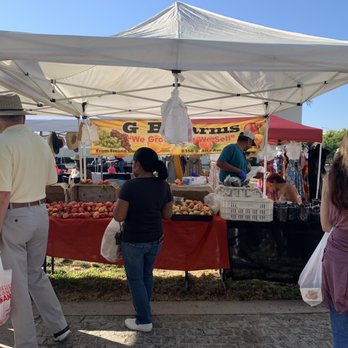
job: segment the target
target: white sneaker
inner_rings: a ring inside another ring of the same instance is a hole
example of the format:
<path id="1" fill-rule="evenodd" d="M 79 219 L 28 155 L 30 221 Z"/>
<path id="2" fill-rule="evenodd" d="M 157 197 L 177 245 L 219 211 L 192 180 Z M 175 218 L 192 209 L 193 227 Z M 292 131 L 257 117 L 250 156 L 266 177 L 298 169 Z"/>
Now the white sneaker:
<path id="1" fill-rule="evenodd" d="M 125 325 L 128 329 L 136 331 L 147 332 L 151 332 L 153 328 L 153 324 L 152 323 L 144 324 L 136 324 L 136 319 L 126 319 L 125 321 Z"/>
<path id="2" fill-rule="evenodd" d="M 61 331 L 54 334 L 54 341 L 61 342 L 67 339 L 71 332 L 71 329 L 70 331 L 69 326 L 68 326 L 62 330 Z"/>

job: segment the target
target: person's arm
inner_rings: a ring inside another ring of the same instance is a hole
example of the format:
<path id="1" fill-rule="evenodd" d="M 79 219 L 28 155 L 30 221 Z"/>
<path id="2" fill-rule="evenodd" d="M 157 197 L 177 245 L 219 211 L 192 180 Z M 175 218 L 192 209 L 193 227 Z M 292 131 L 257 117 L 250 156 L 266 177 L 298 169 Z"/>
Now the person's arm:
<path id="1" fill-rule="evenodd" d="M 128 201 L 118 198 L 115 205 L 113 212 L 113 216 L 116 221 L 121 222 L 125 220 L 127 216 L 129 204 Z"/>
<path id="2" fill-rule="evenodd" d="M 288 186 L 287 195 L 287 200 L 288 200 L 295 203 L 300 204 L 302 203 L 302 200 L 295 187 L 291 185 Z"/>
<path id="3" fill-rule="evenodd" d="M 234 166 L 224 161 L 218 160 L 216 163 L 217 167 L 226 171 L 237 174 L 240 172 L 240 168 Z"/>
<path id="4" fill-rule="evenodd" d="M 0 236 L 1 234 L 1 233 L 7 210 L 8 210 L 8 208 L 10 200 L 10 195 L 11 193 L 7 191 L 0 191 Z"/>
<path id="5" fill-rule="evenodd" d="M 331 230 L 332 226 L 329 216 L 329 190 L 328 179 L 326 176 L 323 181 L 322 194 L 321 198 L 320 211 L 320 220 L 322 229 L 324 232 L 328 232 Z"/>
<path id="6" fill-rule="evenodd" d="M 170 219 L 172 215 L 173 205 L 173 201 L 169 202 L 167 202 L 162 209 L 162 218 L 165 219 Z"/>

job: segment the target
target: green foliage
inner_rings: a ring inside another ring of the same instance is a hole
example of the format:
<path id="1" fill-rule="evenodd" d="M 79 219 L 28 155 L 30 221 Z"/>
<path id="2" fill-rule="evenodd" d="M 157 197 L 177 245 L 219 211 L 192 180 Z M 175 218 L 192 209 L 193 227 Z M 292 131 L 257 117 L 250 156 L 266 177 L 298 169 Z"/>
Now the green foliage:
<path id="1" fill-rule="evenodd" d="M 343 129 L 338 131 L 332 130 L 331 130 L 324 132 L 323 137 L 323 146 L 324 148 L 329 150 L 330 154 L 328 155 L 327 160 L 331 160 L 334 156 L 336 151 L 340 144 L 344 136 L 348 131 L 347 129 Z"/>

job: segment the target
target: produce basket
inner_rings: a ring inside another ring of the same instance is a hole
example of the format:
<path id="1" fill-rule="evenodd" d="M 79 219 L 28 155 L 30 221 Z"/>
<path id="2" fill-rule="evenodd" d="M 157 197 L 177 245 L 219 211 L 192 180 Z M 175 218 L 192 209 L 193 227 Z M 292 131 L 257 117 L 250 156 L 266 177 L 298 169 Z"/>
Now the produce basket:
<path id="1" fill-rule="evenodd" d="M 70 194 L 71 200 L 79 201 L 102 202 L 110 201 L 112 202 L 117 200 L 120 191 L 120 187 L 115 184 L 106 185 L 88 184 L 74 184 L 70 189 Z"/>
<path id="2" fill-rule="evenodd" d="M 47 203 L 63 201 L 61 202 L 68 202 L 69 198 L 69 194 L 68 185 L 65 183 L 57 183 L 55 184 L 46 186 L 46 199 Z"/>
<path id="3" fill-rule="evenodd" d="M 272 200 L 260 198 L 256 199 L 252 199 L 229 197 L 219 197 L 220 205 L 220 217 L 226 220 L 241 221 L 249 221 L 268 222 L 273 221 L 273 202 Z"/>

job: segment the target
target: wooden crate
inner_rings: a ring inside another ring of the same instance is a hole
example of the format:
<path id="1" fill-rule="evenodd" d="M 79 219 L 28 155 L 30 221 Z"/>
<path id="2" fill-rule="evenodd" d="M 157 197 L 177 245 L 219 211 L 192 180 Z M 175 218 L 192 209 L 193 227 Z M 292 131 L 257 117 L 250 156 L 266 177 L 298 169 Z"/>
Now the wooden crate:
<path id="1" fill-rule="evenodd" d="M 70 199 L 76 201 L 76 200 L 81 201 L 103 202 L 108 201 L 115 201 L 118 197 L 120 191 L 120 187 L 113 183 L 109 185 L 85 184 L 77 184 L 73 185 L 70 189 Z"/>
<path id="2" fill-rule="evenodd" d="M 61 201 L 66 202 L 68 202 L 69 198 L 69 194 L 68 185 L 65 183 L 57 183 L 52 185 L 46 186 L 46 200 L 48 203 Z"/>
<path id="3" fill-rule="evenodd" d="M 173 185 L 170 185 L 172 193 L 173 196 L 184 197 L 185 199 L 189 199 L 194 200 L 203 201 L 205 196 L 212 192 L 213 192 L 212 187 L 209 185 L 189 186 L 191 185 L 177 185 L 171 184 Z"/>

